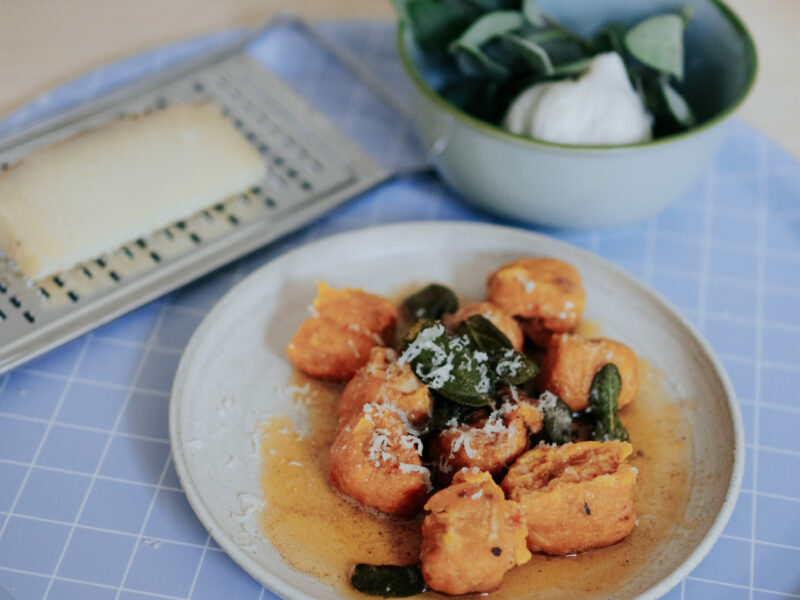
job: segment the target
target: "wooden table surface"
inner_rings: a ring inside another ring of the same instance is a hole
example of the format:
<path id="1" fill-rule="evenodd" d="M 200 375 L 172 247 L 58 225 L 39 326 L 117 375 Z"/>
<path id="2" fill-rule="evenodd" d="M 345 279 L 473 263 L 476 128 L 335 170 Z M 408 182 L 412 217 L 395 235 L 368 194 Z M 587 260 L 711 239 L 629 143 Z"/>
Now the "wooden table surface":
<path id="1" fill-rule="evenodd" d="M 42 92 L 103 64 L 175 40 L 242 25 L 256 24 L 275 12 L 289 7 L 308 18 L 391 18 L 393 14 L 389 0 L 305 0 L 301 3 L 276 0 L 0 0 L 0 118 Z M 754 34 L 760 55 L 760 72 L 756 88 L 740 111 L 742 117 L 765 132 L 800 158 L 800 121 L 796 109 L 800 95 L 800 0 L 728 0 Z"/>

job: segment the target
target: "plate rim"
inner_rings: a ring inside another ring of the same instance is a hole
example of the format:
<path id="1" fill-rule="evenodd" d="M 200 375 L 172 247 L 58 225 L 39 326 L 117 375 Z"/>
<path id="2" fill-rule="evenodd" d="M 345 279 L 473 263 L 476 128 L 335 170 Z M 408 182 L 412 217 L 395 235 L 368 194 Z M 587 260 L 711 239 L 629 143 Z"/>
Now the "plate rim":
<path id="1" fill-rule="evenodd" d="M 733 421 L 734 457 L 731 475 L 722 504 L 706 534 L 692 551 L 674 570 L 633 600 L 656 599 L 668 592 L 687 576 L 708 553 L 721 535 L 733 512 L 743 482 L 745 457 L 745 439 L 742 413 L 732 384 L 725 368 L 709 343 L 698 329 L 665 297 L 651 286 L 610 261 L 578 246 L 551 236 L 517 227 L 481 222 L 457 220 L 409 221 L 365 227 L 334 233 L 300 245 L 272 258 L 238 282 L 219 299 L 205 316 L 191 337 L 182 354 L 171 389 L 169 407 L 169 437 L 173 461 L 177 475 L 189 503 L 198 518 L 224 552 L 258 582 L 282 597 L 314 600 L 312 596 L 282 581 L 262 567 L 229 536 L 221 528 L 205 504 L 191 477 L 184 452 L 180 427 L 180 395 L 191 361 L 207 331 L 244 289 L 278 261 L 287 260 L 302 253 L 312 253 L 346 238 L 383 234 L 387 236 L 412 229 L 417 233 L 423 230 L 441 234 L 443 229 L 469 234 L 510 235 L 526 237 L 550 244 L 557 249 L 561 248 L 577 254 L 590 263 L 596 263 L 649 295 L 660 308 L 665 311 L 683 327 L 699 346 L 711 364 L 725 391 L 727 407 Z"/>

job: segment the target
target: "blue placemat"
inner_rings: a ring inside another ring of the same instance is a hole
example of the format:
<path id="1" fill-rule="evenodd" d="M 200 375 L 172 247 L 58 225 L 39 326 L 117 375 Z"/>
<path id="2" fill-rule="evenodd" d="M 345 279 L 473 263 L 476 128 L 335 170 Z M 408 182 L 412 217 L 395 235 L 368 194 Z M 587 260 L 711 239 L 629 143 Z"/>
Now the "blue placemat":
<path id="1" fill-rule="evenodd" d="M 18 600 L 178 598 L 255 600 L 274 597 L 231 562 L 209 537 L 188 506 L 170 460 L 167 430 L 168 392 L 181 352 L 198 323 L 218 298 L 247 273 L 294 246 L 333 233 L 380 223 L 425 219 L 497 220 L 468 208 L 434 176 L 420 176 L 385 185 L 300 232 L 106 326 L 0 378 L 0 598 L 6 599 L 5 586 Z M 800 164 L 760 134 L 740 122 L 732 122 L 724 149 L 694 189 L 661 215 L 637 226 L 601 233 L 556 235 L 617 263 L 665 294 L 704 332 L 728 369 L 738 393 L 746 427 L 747 461 L 743 489 L 731 521 L 705 561 L 666 598 L 800 599 L 800 340 Z M 284 27 L 254 44 L 252 55 L 281 74 L 383 162 L 397 165 L 416 155 L 408 124 L 398 120 L 298 31 Z M 0 123 L 0 133 L 174 61 L 202 52 L 242 34 L 228 32 L 163 48 L 100 70 L 42 97 Z M 356 55 L 403 98 L 408 89 L 394 50 L 394 29 L 389 23 L 324 23 L 321 28 Z"/>

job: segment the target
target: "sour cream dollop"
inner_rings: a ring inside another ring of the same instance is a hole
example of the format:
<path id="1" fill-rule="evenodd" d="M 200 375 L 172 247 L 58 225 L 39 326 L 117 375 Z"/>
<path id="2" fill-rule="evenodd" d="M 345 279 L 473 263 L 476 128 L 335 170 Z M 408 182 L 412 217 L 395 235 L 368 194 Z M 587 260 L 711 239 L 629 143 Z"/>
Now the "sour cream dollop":
<path id="1" fill-rule="evenodd" d="M 576 80 L 536 84 L 521 93 L 512 103 L 503 121 L 503 127 L 510 132 L 556 143 L 586 145 L 613 145 L 640 142 L 652 139 L 652 117 L 631 84 L 621 57 L 615 51 L 594 56 L 587 72 Z"/>

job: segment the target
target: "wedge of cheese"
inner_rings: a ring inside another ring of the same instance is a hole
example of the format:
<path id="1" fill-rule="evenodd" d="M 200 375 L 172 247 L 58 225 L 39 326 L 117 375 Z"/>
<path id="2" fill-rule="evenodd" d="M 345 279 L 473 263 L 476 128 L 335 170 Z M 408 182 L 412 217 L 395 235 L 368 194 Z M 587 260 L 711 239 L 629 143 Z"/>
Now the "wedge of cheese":
<path id="1" fill-rule="evenodd" d="M 0 248 L 28 278 L 36 280 L 58 273 L 123 245 L 257 184 L 265 176 L 265 167 L 257 152 L 212 103 L 198 103 L 172 106 L 108 123 L 32 153 L 0 176 Z"/>

